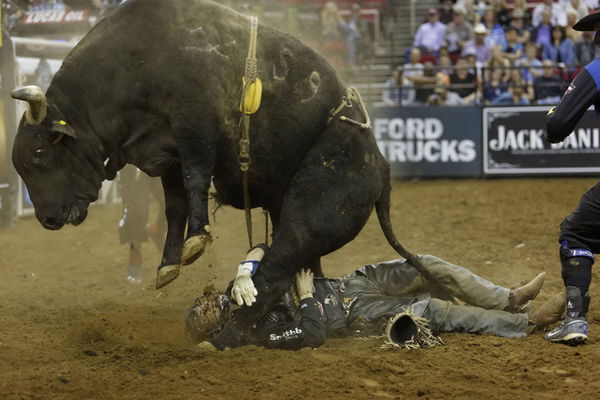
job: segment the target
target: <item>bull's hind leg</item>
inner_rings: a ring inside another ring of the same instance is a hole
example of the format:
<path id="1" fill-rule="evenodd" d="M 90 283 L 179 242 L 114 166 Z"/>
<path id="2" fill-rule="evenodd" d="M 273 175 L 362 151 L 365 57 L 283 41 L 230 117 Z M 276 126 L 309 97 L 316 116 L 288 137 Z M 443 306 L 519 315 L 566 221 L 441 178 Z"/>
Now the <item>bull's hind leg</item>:
<path id="1" fill-rule="evenodd" d="M 283 294 L 290 284 L 295 273 L 301 268 L 311 266 L 322 256 L 334 251 L 355 238 L 366 222 L 383 188 L 378 151 L 370 132 L 366 130 L 359 131 L 348 124 L 337 123 L 348 129 L 329 130 L 309 152 L 289 186 L 283 202 L 279 224 L 270 250 L 263 259 L 254 280 L 258 293 L 257 304 L 249 308 L 243 307 L 237 317 L 242 327 L 255 322 L 269 305 Z"/>

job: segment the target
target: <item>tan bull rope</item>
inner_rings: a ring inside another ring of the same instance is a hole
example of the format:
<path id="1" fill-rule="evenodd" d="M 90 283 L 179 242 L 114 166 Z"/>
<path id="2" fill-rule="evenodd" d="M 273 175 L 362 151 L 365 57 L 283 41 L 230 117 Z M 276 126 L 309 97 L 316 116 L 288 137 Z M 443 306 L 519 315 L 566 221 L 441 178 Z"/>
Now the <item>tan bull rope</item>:
<path id="1" fill-rule="evenodd" d="M 256 56 L 258 25 L 258 18 L 253 15 L 250 19 L 250 36 L 248 52 L 245 64 L 245 70 L 243 80 L 243 88 L 241 98 L 240 109 L 242 113 L 241 120 L 241 137 L 239 143 L 239 154 L 238 159 L 242 173 L 242 178 L 245 215 L 248 239 L 250 248 L 253 248 L 251 206 L 249 190 L 248 175 L 249 167 L 251 162 L 250 151 L 250 118 L 253 113 L 257 111 L 258 106 L 253 110 L 248 109 L 246 104 L 247 96 L 252 85 L 260 83 L 257 74 L 257 60 Z M 263 210 L 265 217 L 265 243 L 268 244 L 268 213 L 264 208 Z"/>
<path id="2" fill-rule="evenodd" d="M 351 87 L 347 89 L 346 95 L 342 97 L 342 101 L 340 105 L 336 108 L 331 111 L 327 123 L 328 124 L 345 108 L 353 108 L 353 100 L 357 104 L 360 110 L 363 115 L 365 122 L 362 123 L 353 119 L 343 116 L 338 117 L 340 120 L 357 126 L 363 129 L 371 129 L 371 120 L 358 89 Z"/>

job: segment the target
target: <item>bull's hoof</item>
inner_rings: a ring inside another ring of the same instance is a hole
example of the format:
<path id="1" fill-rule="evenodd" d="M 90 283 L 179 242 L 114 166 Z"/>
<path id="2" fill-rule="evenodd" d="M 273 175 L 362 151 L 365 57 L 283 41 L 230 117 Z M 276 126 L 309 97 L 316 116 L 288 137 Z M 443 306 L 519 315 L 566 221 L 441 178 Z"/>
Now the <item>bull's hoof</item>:
<path id="1" fill-rule="evenodd" d="M 204 252 L 207 244 L 212 243 L 212 237 L 208 234 L 200 234 L 202 235 L 193 236 L 189 238 L 185 241 L 182 253 L 181 260 L 181 265 L 188 265 L 192 263 L 198 259 Z"/>
<path id="2" fill-rule="evenodd" d="M 159 289 L 165 286 L 174 280 L 179 276 L 180 272 L 180 265 L 168 265 L 162 267 L 157 271 L 156 284 L 156 289 Z"/>

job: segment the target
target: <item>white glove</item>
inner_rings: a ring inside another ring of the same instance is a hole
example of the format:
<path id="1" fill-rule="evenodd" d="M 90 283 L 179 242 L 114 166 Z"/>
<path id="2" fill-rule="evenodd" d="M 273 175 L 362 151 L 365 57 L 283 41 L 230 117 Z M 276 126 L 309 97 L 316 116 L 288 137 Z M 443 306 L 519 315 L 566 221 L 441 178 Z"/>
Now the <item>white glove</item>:
<path id="1" fill-rule="evenodd" d="M 250 306 L 256 302 L 257 291 L 252 280 L 252 262 L 242 262 L 238 268 L 238 272 L 233 284 L 232 295 L 239 306 L 243 306 L 245 301 L 246 306 Z"/>

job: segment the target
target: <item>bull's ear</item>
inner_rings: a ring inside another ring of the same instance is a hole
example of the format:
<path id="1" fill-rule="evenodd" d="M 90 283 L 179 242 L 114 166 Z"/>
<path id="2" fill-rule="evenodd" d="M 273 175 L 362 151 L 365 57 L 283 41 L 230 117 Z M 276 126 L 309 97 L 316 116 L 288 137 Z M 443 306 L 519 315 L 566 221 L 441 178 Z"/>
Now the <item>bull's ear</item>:
<path id="1" fill-rule="evenodd" d="M 52 131 L 59 135 L 57 139 L 52 143 L 54 144 L 58 143 L 65 135 L 73 138 L 77 138 L 77 135 L 75 131 L 66 121 L 62 120 L 56 120 L 52 122 Z"/>

